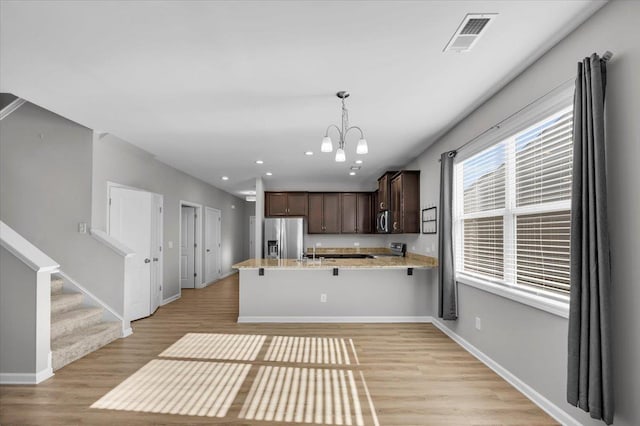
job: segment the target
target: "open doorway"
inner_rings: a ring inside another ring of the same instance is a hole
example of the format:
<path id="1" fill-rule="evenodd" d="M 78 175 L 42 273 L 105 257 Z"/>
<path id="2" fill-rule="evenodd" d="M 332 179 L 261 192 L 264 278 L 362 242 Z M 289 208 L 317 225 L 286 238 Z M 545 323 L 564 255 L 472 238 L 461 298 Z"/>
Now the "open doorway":
<path id="1" fill-rule="evenodd" d="M 202 285 L 201 260 L 202 259 L 201 242 L 202 231 L 201 230 L 202 206 L 198 204 L 184 201 L 180 201 L 180 219 L 179 223 L 180 235 L 179 266 L 180 288 L 198 288 Z"/>

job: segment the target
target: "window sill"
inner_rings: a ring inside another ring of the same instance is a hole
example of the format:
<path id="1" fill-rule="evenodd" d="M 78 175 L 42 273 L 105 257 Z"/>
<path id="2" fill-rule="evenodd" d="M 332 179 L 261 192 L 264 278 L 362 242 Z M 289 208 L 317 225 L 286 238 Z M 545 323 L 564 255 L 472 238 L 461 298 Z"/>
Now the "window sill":
<path id="1" fill-rule="evenodd" d="M 456 281 L 462 284 L 500 296 L 552 314 L 564 318 L 569 318 L 569 304 L 568 297 L 564 300 L 555 300 L 514 288 L 492 283 L 473 277 L 463 274 L 458 273 L 456 277 Z"/>

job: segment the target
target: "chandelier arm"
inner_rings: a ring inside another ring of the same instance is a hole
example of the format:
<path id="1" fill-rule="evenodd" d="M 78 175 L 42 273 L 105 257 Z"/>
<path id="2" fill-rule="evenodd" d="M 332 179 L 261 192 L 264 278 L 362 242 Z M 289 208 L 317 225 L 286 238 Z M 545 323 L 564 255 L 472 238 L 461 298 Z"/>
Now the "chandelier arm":
<path id="1" fill-rule="evenodd" d="M 346 135 L 350 130 L 357 129 L 360 133 L 361 140 L 362 139 L 364 139 L 364 134 L 361 128 L 357 126 L 352 126 L 348 128 L 345 133 L 345 137 L 346 139 Z"/>
<path id="2" fill-rule="evenodd" d="M 329 130 L 332 128 L 335 128 L 338 132 L 340 136 L 340 139 L 342 139 L 342 132 L 338 126 L 334 124 L 332 124 L 328 126 L 325 132 L 325 137 L 328 137 Z"/>

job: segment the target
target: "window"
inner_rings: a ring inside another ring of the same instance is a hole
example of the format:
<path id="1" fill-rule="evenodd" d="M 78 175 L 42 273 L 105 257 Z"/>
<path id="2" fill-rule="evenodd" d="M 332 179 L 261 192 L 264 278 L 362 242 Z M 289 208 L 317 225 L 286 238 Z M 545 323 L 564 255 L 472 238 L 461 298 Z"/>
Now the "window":
<path id="1" fill-rule="evenodd" d="M 570 209 L 572 165 L 572 134 L 573 108 L 565 103 L 565 107 L 536 121 L 531 125 L 513 126 L 510 132 L 470 157 L 459 159 L 454 170 L 454 226 L 456 238 L 456 273 L 458 277 L 470 277 L 478 281 L 496 284 L 552 298 L 566 299 L 569 291 L 570 259 Z"/>

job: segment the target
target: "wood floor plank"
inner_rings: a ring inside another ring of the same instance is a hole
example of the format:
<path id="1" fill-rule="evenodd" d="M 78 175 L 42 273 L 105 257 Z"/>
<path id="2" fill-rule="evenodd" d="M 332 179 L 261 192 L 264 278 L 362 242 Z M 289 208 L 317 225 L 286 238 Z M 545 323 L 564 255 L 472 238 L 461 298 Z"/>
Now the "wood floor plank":
<path id="1" fill-rule="evenodd" d="M 342 371 L 353 371 L 360 396 L 365 395 L 358 371 L 362 371 L 381 425 L 551 425 L 557 423 L 509 384 L 430 324 L 238 324 L 238 278 L 237 273 L 204 289 L 182 291 L 182 298 L 159 309 L 153 316 L 133 323 L 134 334 L 126 339 L 120 339 L 57 371 L 54 377 L 37 386 L 0 386 L 0 425 L 126 424 L 131 425 L 164 424 L 245 424 L 268 425 L 282 422 L 250 421 L 239 417 L 244 401 L 261 366 L 286 367 L 299 366 L 288 363 L 264 361 L 272 336 L 320 337 L 346 340 L 350 355 L 349 339 L 353 339 L 359 363 L 351 358 L 351 365 L 326 365 L 321 368 L 337 368 Z M 94 409 L 90 406 L 164 351 L 188 333 L 252 334 L 269 336 L 234 401 L 230 403 L 226 418 Z M 264 416 L 304 421 L 306 413 L 299 406 L 275 405 L 266 407 Z M 361 399 L 364 425 L 374 424 L 365 398 Z"/>

